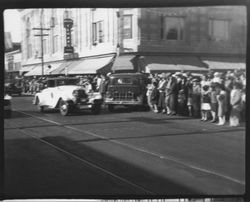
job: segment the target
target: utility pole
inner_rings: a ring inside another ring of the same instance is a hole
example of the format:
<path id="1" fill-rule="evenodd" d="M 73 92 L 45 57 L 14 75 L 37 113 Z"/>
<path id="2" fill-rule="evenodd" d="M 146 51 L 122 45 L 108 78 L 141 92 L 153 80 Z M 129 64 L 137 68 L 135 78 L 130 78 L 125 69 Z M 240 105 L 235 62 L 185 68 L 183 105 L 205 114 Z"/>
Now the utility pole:
<path id="1" fill-rule="evenodd" d="M 33 28 L 33 30 L 40 30 L 40 34 L 36 34 L 33 36 L 40 37 L 41 41 L 41 62 L 42 72 L 42 76 L 44 76 L 44 57 L 43 38 L 45 36 L 49 36 L 49 34 L 44 34 L 43 30 L 44 31 L 47 30 L 47 31 L 51 29 L 47 28 L 43 28 L 43 10 L 42 8 L 40 19 L 40 27 L 38 28 Z"/>

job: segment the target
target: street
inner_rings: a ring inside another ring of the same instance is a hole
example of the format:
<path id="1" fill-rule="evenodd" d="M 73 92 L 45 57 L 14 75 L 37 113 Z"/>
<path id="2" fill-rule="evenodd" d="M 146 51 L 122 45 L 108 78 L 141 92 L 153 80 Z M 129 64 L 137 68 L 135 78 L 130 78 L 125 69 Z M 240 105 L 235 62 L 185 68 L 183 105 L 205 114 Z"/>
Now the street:
<path id="1" fill-rule="evenodd" d="M 13 116 L 9 119 L 4 120 L 5 172 L 5 198 L 77 198 L 129 197 L 155 196 L 162 195 L 170 197 L 193 195 L 240 195 L 245 193 L 245 126 L 236 127 L 220 126 L 207 122 L 202 122 L 198 119 L 179 116 L 169 116 L 162 114 L 157 114 L 147 111 L 129 111 L 124 108 L 118 108 L 112 113 L 105 109 L 98 115 L 93 115 L 88 111 L 68 116 L 61 116 L 57 110 L 47 110 L 43 113 L 38 112 L 35 105 L 32 105 L 32 96 L 14 96 L 12 100 Z"/>

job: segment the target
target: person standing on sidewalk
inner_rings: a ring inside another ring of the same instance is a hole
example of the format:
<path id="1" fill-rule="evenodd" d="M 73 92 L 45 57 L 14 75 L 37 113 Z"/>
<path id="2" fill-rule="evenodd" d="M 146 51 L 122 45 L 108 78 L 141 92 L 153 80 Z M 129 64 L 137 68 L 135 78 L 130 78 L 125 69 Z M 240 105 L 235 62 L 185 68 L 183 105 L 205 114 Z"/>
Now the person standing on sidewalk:
<path id="1" fill-rule="evenodd" d="M 166 113 L 165 97 L 165 89 L 167 84 L 166 75 L 167 74 L 163 73 L 161 75 L 161 80 L 159 81 L 158 88 L 160 95 L 159 93 L 158 108 L 162 113 Z"/>
<path id="2" fill-rule="evenodd" d="M 230 99 L 231 111 L 229 121 L 229 125 L 232 126 L 239 126 L 240 124 L 240 119 L 241 111 L 243 107 L 242 106 L 242 99 L 241 84 L 237 82 L 236 81 L 233 85 L 233 90 L 232 88 Z"/>
<path id="3" fill-rule="evenodd" d="M 217 91 L 218 93 L 217 97 L 218 105 L 218 113 L 219 123 L 216 125 L 225 125 L 226 121 L 226 117 L 227 105 L 228 104 L 227 101 L 227 93 L 225 89 L 223 84 L 220 84 L 216 86 Z"/>
<path id="4" fill-rule="evenodd" d="M 153 107 L 153 111 L 156 113 L 158 113 L 158 105 L 159 95 L 159 91 L 157 87 L 157 82 L 154 81 L 152 84 L 153 84 L 153 86 L 151 94 L 151 102 Z"/>

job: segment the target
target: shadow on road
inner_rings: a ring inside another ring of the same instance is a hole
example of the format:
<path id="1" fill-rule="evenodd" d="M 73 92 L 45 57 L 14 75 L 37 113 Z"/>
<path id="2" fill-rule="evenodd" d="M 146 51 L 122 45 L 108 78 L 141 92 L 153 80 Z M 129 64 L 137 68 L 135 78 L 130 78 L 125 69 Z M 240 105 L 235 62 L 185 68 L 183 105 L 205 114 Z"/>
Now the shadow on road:
<path id="1" fill-rule="evenodd" d="M 129 189 L 119 190 L 116 184 L 107 184 L 101 181 L 98 175 L 92 179 L 86 178 L 86 174 L 84 168 L 84 163 L 75 159 L 75 163 L 69 155 L 59 151 L 63 157 L 64 161 L 60 161 L 61 157 L 54 153 L 58 153 L 54 148 L 46 149 L 43 143 L 39 145 L 34 144 L 34 139 L 30 138 L 18 139 L 6 140 L 5 144 L 7 149 L 6 151 L 5 168 L 8 172 L 5 172 L 5 198 L 27 198 L 94 198 L 124 198 L 152 197 L 152 195 L 148 195 L 134 188 L 133 194 L 128 194 L 132 187 L 127 184 L 122 186 Z M 154 193 L 156 197 L 162 196 L 173 197 L 200 195 L 204 194 L 202 191 L 193 189 L 189 187 L 180 184 L 149 171 L 150 169 L 144 169 L 143 166 L 149 165 L 154 167 L 157 166 L 149 162 L 144 165 L 138 164 L 132 164 L 131 161 L 117 158 L 117 155 L 112 155 L 105 150 L 101 151 L 85 144 L 76 142 L 64 137 L 58 136 L 56 137 L 46 137 L 41 139 L 60 148 L 61 148 L 80 158 L 90 162 L 98 166 L 147 189 Z M 96 172 L 96 168 L 91 168 L 92 175 Z M 131 151 L 128 151 L 127 158 L 131 158 Z M 76 169 L 76 166 L 83 166 L 82 170 Z M 107 179 L 114 178 L 109 175 L 105 174 Z M 9 147 L 16 147 L 15 151 Z M 54 150 L 54 152 L 48 150 Z"/>

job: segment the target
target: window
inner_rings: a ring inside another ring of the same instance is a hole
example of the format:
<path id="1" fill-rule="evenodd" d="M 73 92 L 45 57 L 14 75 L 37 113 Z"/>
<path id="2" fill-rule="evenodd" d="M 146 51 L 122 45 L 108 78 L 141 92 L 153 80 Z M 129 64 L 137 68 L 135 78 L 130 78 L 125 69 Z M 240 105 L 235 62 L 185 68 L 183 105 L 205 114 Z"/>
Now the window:
<path id="1" fill-rule="evenodd" d="M 26 38 L 29 38 L 31 34 L 31 27 L 30 18 L 27 18 L 26 25 Z"/>
<path id="2" fill-rule="evenodd" d="M 47 54 L 47 40 L 45 39 L 43 39 L 43 54 Z"/>
<path id="3" fill-rule="evenodd" d="M 124 22 L 123 20 L 123 35 L 124 39 L 131 39 L 132 37 L 132 15 L 124 15 L 123 18 Z"/>
<path id="4" fill-rule="evenodd" d="M 54 35 L 53 37 L 52 46 L 52 52 L 55 53 L 58 51 L 58 35 Z"/>
<path id="5" fill-rule="evenodd" d="M 98 21 L 100 22 L 96 22 L 92 24 L 92 34 L 93 44 L 96 45 L 98 43 L 103 43 L 104 41 L 103 23 L 103 21 Z"/>
<path id="6" fill-rule="evenodd" d="M 162 19 L 163 27 L 163 39 L 172 40 L 183 40 L 184 36 L 184 18 L 182 17 L 165 17 L 163 21 Z"/>
<path id="7" fill-rule="evenodd" d="M 27 54 L 27 58 L 31 58 L 32 56 L 32 45 L 30 44 L 28 44 Z"/>
<path id="8" fill-rule="evenodd" d="M 227 20 L 218 20 L 210 19 L 209 22 L 209 38 L 214 41 L 227 41 L 229 38 L 229 21 Z"/>

